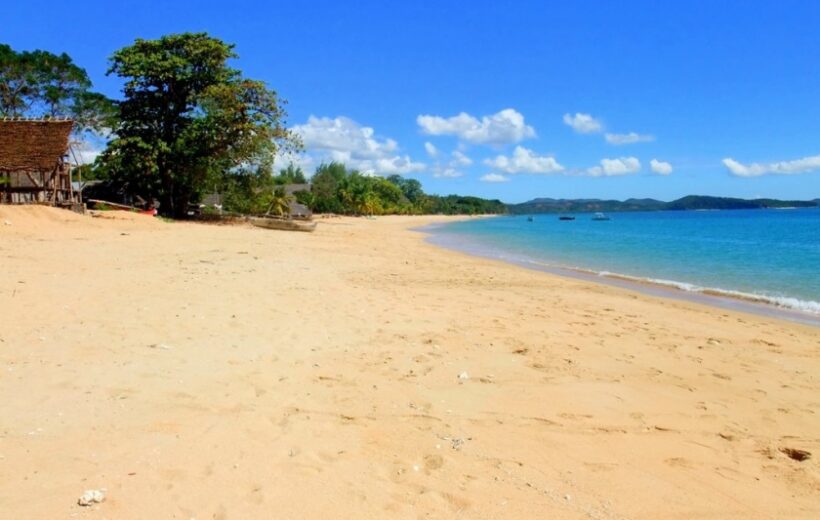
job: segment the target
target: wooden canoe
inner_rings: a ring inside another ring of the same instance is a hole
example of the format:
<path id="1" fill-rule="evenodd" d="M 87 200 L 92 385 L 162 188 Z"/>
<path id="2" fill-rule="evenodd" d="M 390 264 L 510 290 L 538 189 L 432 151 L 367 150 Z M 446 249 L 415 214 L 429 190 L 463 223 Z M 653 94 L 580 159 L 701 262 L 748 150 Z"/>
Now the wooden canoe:
<path id="1" fill-rule="evenodd" d="M 255 226 L 270 229 L 279 230 L 294 231 L 313 232 L 317 226 L 316 222 L 312 221 L 265 217 L 251 217 L 250 222 Z"/>

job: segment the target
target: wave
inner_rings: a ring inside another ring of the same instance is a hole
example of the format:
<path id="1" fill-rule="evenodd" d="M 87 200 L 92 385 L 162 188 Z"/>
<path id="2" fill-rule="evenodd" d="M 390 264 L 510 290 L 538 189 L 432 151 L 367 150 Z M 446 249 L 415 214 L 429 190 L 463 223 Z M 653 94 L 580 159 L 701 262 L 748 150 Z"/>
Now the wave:
<path id="1" fill-rule="evenodd" d="M 687 292 L 696 293 L 713 296 L 732 298 L 757 303 L 761 303 L 820 316 L 820 302 L 809 300 L 803 300 L 793 297 L 744 292 L 726 289 L 700 286 L 694 284 L 670 280 L 651 278 L 644 278 L 603 271 L 601 272 L 585 271 L 591 274 L 609 278 L 621 279 L 637 283 L 647 283 L 666 287 L 670 287 Z"/>
<path id="2" fill-rule="evenodd" d="M 607 271 L 598 271 L 575 266 L 558 265 L 534 259 L 526 255 L 514 254 L 495 248 L 461 242 L 460 247 L 452 242 L 446 241 L 438 244 L 447 247 L 448 243 L 456 249 L 472 254 L 493 258 L 517 264 L 528 264 L 538 268 L 553 271 L 562 271 L 566 274 L 578 273 L 590 276 L 622 281 L 638 285 L 649 285 L 675 289 L 685 292 L 773 306 L 785 310 L 798 312 L 814 316 L 820 316 L 820 302 L 811 300 L 802 300 L 794 297 L 757 293 L 751 293 L 721 288 L 700 286 L 692 283 L 656 278 L 634 276 Z"/>

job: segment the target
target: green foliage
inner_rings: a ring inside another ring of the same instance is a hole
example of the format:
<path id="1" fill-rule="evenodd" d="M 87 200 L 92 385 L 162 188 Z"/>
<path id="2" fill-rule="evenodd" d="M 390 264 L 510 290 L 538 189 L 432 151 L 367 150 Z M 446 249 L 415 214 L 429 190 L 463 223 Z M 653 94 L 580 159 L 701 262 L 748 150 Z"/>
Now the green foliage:
<path id="1" fill-rule="evenodd" d="M 272 192 L 269 205 L 266 214 L 281 216 L 286 216 L 290 214 L 290 203 L 294 199 L 289 195 L 287 195 L 284 188 L 278 185 Z"/>
<path id="2" fill-rule="evenodd" d="M 262 82 L 244 78 L 239 71 L 228 67 L 227 61 L 236 57 L 232 46 L 204 33 L 185 33 L 165 36 L 155 40 L 136 40 L 134 44 L 113 53 L 109 73 L 125 79 L 124 99 L 120 104 L 120 122 L 114 129 L 115 136 L 100 159 L 111 178 L 128 185 L 129 189 L 147 199 L 159 198 L 163 214 L 181 217 L 186 214 L 188 203 L 197 200 L 209 186 L 226 184 L 230 192 L 249 194 L 270 180 L 267 171 L 259 178 L 252 178 L 258 172 L 236 171 L 246 165 L 268 166 L 278 148 L 300 148 L 298 139 L 284 127 L 284 102 Z M 258 210 L 259 200 L 243 201 L 236 199 L 231 204 Z"/>
<path id="3" fill-rule="evenodd" d="M 90 91 L 92 84 L 85 70 L 73 63 L 72 59 L 65 53 L 58 55 L 42 50 L 16 52 L 8 45 L 0 44 L 0 116 L 19 117 L 68 117 L 74 119 L 79 129 L 100 130 L 111 126 L 116 118 L 117 110 L 113 102 L 101 94 Z"/>
<path id="4" fill-rule="evenodd" d="M 280 170 L 279 175 L 275 177 L 274 182 L 279 185 L 292 184 L 305 184 L 308 182 L 301 168 L 295 165 L 291 162 L 286 168 Z"/>
<path id="5" fill-rule="evenodd" d="M 505 213 L 505 207 L 499 200 L 491 201 L 475 197 L 461 197 L 453 195 L 445 197 L 424 194 L 420 181 L 395 175 L 386 178 L 375 176 L 366 176 L 354 170 L 348 170 L 342 163 L 334 162 L 320 165 L 311 179 L 312 189 L 310 193 L 296 192 L 296 200 L 319 213 L 336 213 L 350 215 L 417 214 L 470 214 Z"/>
<path id="6" fill-rule="evenodd" d="M 262 214 L 268 211 L 272 203 L 275 186 L 272 175 L 262 167 L 255 169 L 239 169 L 228 175 L 223 176 L 221 184 L 213 190 L 223 194 L 223 209 L 231 213 L 252 214 Z"/>

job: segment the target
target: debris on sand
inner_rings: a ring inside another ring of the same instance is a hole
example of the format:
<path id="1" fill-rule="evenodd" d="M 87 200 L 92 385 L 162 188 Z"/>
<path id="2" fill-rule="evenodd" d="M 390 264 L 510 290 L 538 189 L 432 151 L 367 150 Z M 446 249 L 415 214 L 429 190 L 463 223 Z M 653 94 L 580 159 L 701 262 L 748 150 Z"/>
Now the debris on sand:
<path id="1" fill-rule="evenodd" d="M 462 372 L 458 375 L 458 379 L 463 381 L 465 380 L 469 380 L 469 374 L 465 371 L 466 372 Z"/>
<path id="2" fill-rule="evenodd" d="M 794 448 L 782 447 L 780 451 L 792 459 L 801 462 L 807 460 L 811 458 L 811 453 L 808 451 Z"/>
<path id="3" fill-rule="evenodd" d="M 102 503 L 105 499 L 105 495 L 104 490 L 86 490 L 78 500 L 78 505 L 87 507 L 92 505 L 96 503 Z"/>

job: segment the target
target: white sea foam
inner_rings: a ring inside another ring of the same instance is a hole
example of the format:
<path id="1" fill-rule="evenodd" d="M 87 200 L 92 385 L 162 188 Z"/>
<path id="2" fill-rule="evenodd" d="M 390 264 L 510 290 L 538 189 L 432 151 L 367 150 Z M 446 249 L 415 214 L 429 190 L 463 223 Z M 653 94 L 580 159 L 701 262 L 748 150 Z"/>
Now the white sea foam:
<path id="1" fill-rule="evenodd" d="M 579 267 L 574 267 L 559 266 L 545 262 L 526 258 L 523 262 L 544 268 L 572 271 L 605 278 L 630 282 L 638 284 L 648 284 L 676 289 L 686 292 L 741 300 L 758 303 L 772 305 L 780 308 L 797 311 L 808 314 L 820 316 L 820 302 L 809 300 L 803 300 L 791 297 L 757 293 L 753 293 L 710 287 L 705 287 L 690 283 L 664 279 L 640 277 L 605 271 L 596 271 Z M 499 259 L 511 260 L 507 255 L 498 255 Z M 519 257 L 518 262 L 523 261 Z"/>
<path id="2" fill-rule="evenodd" d="M 773 305 L 781 308 L 794 310 L 815 315 L 820 315 L 820 302 L 809 300 L 802 300 L 792 297 L 781 296 L 757 293 L 753 293 L 710 287 L 704 287 L 689 283 L 663 279 L 637 277 L 602 271 L 594 274 L 604 277 L 629 280 L 638 283 L 648 283 L 673 288 L 687 292 L 716 296 L 732 298 Z"/>
<path id="3" fill-rule="evenodd" d="M 545 270 L 559 274 L 568 274 L 575 273 L 634 284 L 641 286 L 654 286 L 675 289 L 688 293 L 701 294 L 705 297 L 717 297 L 768 305 L 786 310 L 798 312 L 814 316 L 820 316 L 820 302 L 811 300 L 803 300 L 792 297 L 759 293 L 751 293 L 712 287 L 705 287 L 690 283 L 664 279 L 633 276 L 609 271 L 597 271 L 582 267 L 561 265 L 535 259 L 525 254 L 512 253 L 467 240 L 451 241 L 446 240 L 438 244 L 455 248 L 468 253 L 497 259 L 520 265 L 529 265 L 537 269 Z"/>

